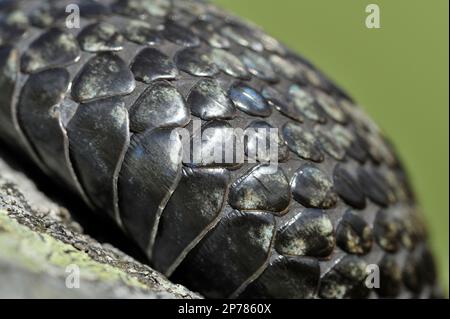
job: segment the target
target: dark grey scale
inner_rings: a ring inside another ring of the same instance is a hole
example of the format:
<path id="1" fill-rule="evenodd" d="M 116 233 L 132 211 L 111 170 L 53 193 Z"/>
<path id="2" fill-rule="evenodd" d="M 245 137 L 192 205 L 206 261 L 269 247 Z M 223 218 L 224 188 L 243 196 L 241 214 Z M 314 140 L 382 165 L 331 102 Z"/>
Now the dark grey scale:
<path id="1" fill-rule="evenodd" d="M 15 136 L 15 130 L 13 122 L 13 115 L 14 117 L 12 106 L 14 92 L 19 70 L 19 54 L 18 50 L 11 47 L 6 46 L 4 47 L 0 47 L 0 120 L 0 135 L 4 136 L 11 144 L 14 144 Z"/>
<path id="2" fill-rule="evenodd" d="M 303 164 L 297 171 L 292 179 L 291 186 L 294 199 L 303 205 L 307 207 L 321 208 L 325 209 L 333 207 L 337 201 L 337 195 L 335 192 L 332 180 L 321 170 L 317 167 L 311 164 Z"/>
<path id="3" fill-rule="evenodd" d="M 58 17 L 58 13 L 61 13 L 58 9 L 48 3 L 44 3 L 36 9 L 32 11 L 29 15 L 29 19 L 31 24 L 36 27 L 41 28 L 45 28 L 50 27 L 54 24 Z"/>
<path id="4" fill-rule="evenodd" d="M 316 139 L 314 135 L 308 131 L 304 129 L 299 125 L 291 122 L 286 122 L 282 127 L 282 134 L 285 141 L 290 150 L 302 158 L 316 162 L 320 162 L 324 160 L 324 156 L 319 147 Z"/>
<path id="5" fill-rule="evenodd" d="M 66 135 L 62 128 L 60 115 L 61 111 L 59 106 L 63 99 L 70 85 L 70 75 L 65 69 L 57 68 L 36 73 L 30 76 L 22 88 L 17 108 L 20 126 L 39 157 L 53 173 L 60 177 L 68 185 L 73 187 L 74 183 L 67 161 L 66 147 L 67 145 Z"/>
<path id="6" fill-rule="evenodd" d="M 190 114 L 183 97 L 178 91 L 170 82 L 163 80 L 159 80 L 154 82 L 149 86 L 145 90 L 139 97 L 136 102 L 132 105 L 130 112 L 130 127 L 133 132 L 142 132 L 149 128 L 160 127 L 172 127 L 185 126 L 190 120 Z"/>
<path id="7" fill-rule="evenodd" d="M 156 234 L 157 225 L 162 211 L 178 184 L 182 171 L 182 146 L 180 138 L 173 135 L 173 129 L 157 129 L 149 130 L 141 134 L 134 134 L 131 138 L 130 145 L 124 159 L 118 180 L 118 194 L 120 214 L 123 225 L 127 232 L 133 234 L 133 238 L 145 252 L 151 252 L 152 244 Z"/>
<path id="8" fill-rule="evenodd" d="M 76 173 L 87 195 L 95 205 L 110 214 L 116 221 L 118 220 L 116 203 L 117 187 L 117 166 L 122 160 L 123 154 L 129 142 L 129 123 L 127 110 L 123 101 L 117 96 L 80 105 L 66 128 L 69 141 L 71 159 Z"/>
<path id="9" fill-rule="evenodd" d="M 212 47 L 222 49 L 228 49 L 230 46 L 230 42 L 227 37 L 224 36 L 217 32 L 216 31 L 213 23 L 209 20 L 209 16 L 201 17 L 192 22 L 191 27 L 192 29 L 198 36 Z"/>
<path id="10" fill-rule="evenodd" d="M 125 29 L 123 31 L 125 38 L 132 42 L 143 45 L 157 45 L 162 42 L 162 38 L 159 30 L 152 28 L 151 25 L 143 21 L 135 20 L 137 21 L 130 21 L 130 23 L 126 25 Z"/>
<path id="11" fill-rule="evenodd" d="M 371 250 L 373 239 L 373 235 L 371 227 L 359 216 L 349 209 L 343 216 L 341 220 L 336 229 L 336 241 L 338 246 L 345 251 L 351 254 L 356 254 L 360 255 L 367 254 Z"/>
<path id="12" fill-rule="evenodd" d="M 298 110 L 299 112 L 303 114 L 305 118 L 315 122 L 322 123 L 326 122 L 326 119 L 320 110 L 316 107 L 317 103 L 313 95 L 305 88 L 300 87 L 296 84 L 294 84 L 289 87 L 289 96 L 290 100 L 293 104 Z"/>
<path id="13" fill-rule="evenodd" d="M 120 96 L 129 94 L 134 90 L 136 85 L 133 74 L 125 62 L 118 56 L 112 53 L 106 52 L 92 57 L 84 66 L 75 78 L 72 89 L 72 97 L 77 101 L 83 103 L 98 99 L 115 96 Z"/>
<path id="14" fill-rule="evenodd" d="M 234 292 L 262 267 L 268 258 L 275 225 L 274 217 L 270 214 L 232 211 L 223 217 L 217 226 L 207 234 L 205 238 L 190 252 L 177 269 L 171 278 L 175 281 L 186 285 L 195 291 L 199 291 L 203 296 L 210 298 L 227 298 Z"/>
<path id="15" fill-rule="evenodd" d="M 417 295 L 421 292 L 424 286 L 424 279 L 421 273 L 420 256 L 416 251 L 409 254 L 406 259 L 402 272 L 403 283 L 407 289 Z"/>
<path id="16" fill-rule="evenodd" d="M 199 76 L 203 77 L 216 75 L 220 71 L 217 67 L 213 62 L 210 56 L 206 53 L 197 49 L 192 48 L 188 48 L 180 51 L 176 54 L 175 58 L 175 62 L 179 70 L 181 70 L 195 76 Z"/>
<path id="17" fill-rule="evenodd" d="M 78 5 L 83 16 L 83 17 L 92 19 L 93 18 L 99 18 L 107 16 L 111 14 L 111 9 L 109 5 L 100 3 L 95 0 L 76 0 L 70 2 Z M 62 7 L 64 11 L 65 7 L 63 3 Z"/>
<path id="18" fill-rule="evenodd" d="M 211 57 L 213 61 L 220 70 L 225 73 L 233 77 L 246 80 L 251 78 L 245 66 L 240 59 L 230 52 L 226 51 L 222 49 L 213 48 L 211 52 Z"/>
<path id="19" fill-rule="evenodd" d="M 212 120 L 203 125 L 200 130 L 197 131 L 192 134 L 190 145 L 190 151 L 188 154 L 184 153 L 183 159 L 185 165 L 192 167 L 219 167 L 236 168 L 242 165 L 244 158 L 240 159 L 237 156 L 241 153 L 236 152 L 236 146 L 233 127 L 228 122 L 221 120 Z"/>
<path id="20" fill-rule="evenodd" d="M 171 197 L 166 206 L 162 214 L 154 247 L 152 257 L 153 265 L 160 271 L 170 275 L 172 265 L 176 266 L 177 259 L 192 242 L 207 229 L 210 224 L 218 217 L 226 200 L 226 196 L 230 179 L 230 173 L 225 169 L 198 169 L 184 168 L 182 177 L 176 190 Z"/>
<path id="21" fill-rule="evenodd" d="M 241 59 L 244 64 L 250 73 L 263 80 L 271 82 L 277 82 L 278 78 L 270 62 L 260 54 L 254 52 L 249 50 L 245 50 L 243 54 L 241 55 Z"/>
<path id="22" fill-rule="evenodd" d="M 262 94 L 269 104 L 275 108 L 284 115 L 293 119 L 299 122 L 303 122 L 304 118 L 302 114 L 293 104 L 288 102 L 284 96 L 277 90 L 269 86 L 265 86 L 262 91 Z"/>
<path id="23" fill-rule="evenodd" d="M 2 12 L 0 10 L 0 46 L 9 45 L 13 45 L 23 37 L 27 31 L 28 27 L 28 20 L 21 11 L 13 11 L 9 12 L 6 10 Z"/>
<path id="24" fill-rule="evenodd" d="M 272 54 L 269 59 L 276 71 L 282 75 L 287 79 L 299 84 L 304 85 L 308 84 L 306 79 L 301 69 L 295 64 L 286 58 L 280 56 L 275 54 Z"/>
<path id="25" fill-rule="evenodd" d="M 335 98 L 331 95 L 326 94 L 320 90 L 316 90 L 314 96 L 315 94 L 317 104 L 324 112 L 326 114 L 332 119 L 337 122 L 342 124 L 346 124 L 348 120 L 346 114 L 338 104 Z"/>
<path id="26" fill-rule="evenodd" d="M 281 254 L 286 255 L 302 256 L 303 255 L 324 258 L 329 256 L 332 252 L 335 246 L 335 241 L 333 224 L 325 212 L 319 209 L 303 209 L 296 212 L 294 217 L 278 230 L 275 245 L 276 250 Z"/>
<path id="27" fill-rule="evenodd" d="M 402 284 L 402 272 L 398 264 L 394 255 L 386 254 L 380 262 L 378 263 L 380 276 L 379 281 L 380 286 L 375 290 L 379 296 L 389 298 L 393 298 L 397 296 L 400 292 Z"/>
<path id="28" fill-rule="evenodd" d="M 235 182 L 230 186 L 229 200 L 229 204 L 236 209 L 243 211 L 269 211 L 281 216 L 289 206 L 291 198 L 289 183 L 283 171 L 280 167 L 275 167 L 267 165 L 258 165 Z"/>
<path id="29" fill-rule="evenodd" d="M 175 79 L 178 75 L 178 71 L 175 65 L 171 59 L 166 55 L 160 51 L 154 48 L 145 48 L 139 52 L 134 59 L 131 65 L 131 70 L 135 76 L 136 80 L 141 81 L 145 83 L 149 83 L 157 79 Z"/>
<path id="30" fill-rule="evenodd" d="M 335 159 L 339 161 L 343 161 L 345 159 L 346 151 L 339 143 L 335 136 L 330 132 L 326 129 L 321 126 L 316 126 L 314 129 L 314 133 L 319 144 L 323 151 Z"/>
<path id="31" fill-rule="evenodd" d="M 403 230 L 401 222 L 391 211 L 385 209 L 381 209 L 377 214 L 376 218 L 374 222 L 374 233 L 378 244 L 385 250 L 389 252 L 395 252 L 399 249 L 401 242 L 401 234 Z"/>
<path id="32" fill-rule="evenodd" d="M 50 68 L 64 66 L 72 64 L 78 61 L 80 57 L 80 49 L 76 40 L 73 35 L 57 28 L 51 28 L 32 42 L 27 50 L 23 54 L 21 60 L 21 70 L 26 73 L 31 73 Z"/>
<path id="33" fill-rule="evenodd" d="M 173 21 L 167 20 L 162 31 L 163 37 L 169 41 L 181 46 L 190 47 L 200 46 L 200 39 L 189 29 L 180 25 Z"/>
<path id="34" fill-rule="evenodd" d="M 237 43 L 242 46 L 247 47 L 255 51 L 260 52 L 264 50 L 264 48 L 260 41 L 258 40 L 252 30 L 243 24 L 236 22 L 229 22 L 220 27 L 220 32 L 231 40 Z"/>
<path id="35" fill-rule="evenodd" d="M 278 256 L 276 259 L 272 260 L 262 274 L 255 280 L 239 295 L 239 298 L 253 298 L 257 299 L 272 298 L 292 299 L 303 298 L 314 298 L 319 283 L 320 271 L 319 262 L 314 258 L 299 256 Z"/>
<path id="36" fill-rule="evenodd" d="M 112 4 L 113 11 L 121 15 L 129 16 L 135 18 L 139 18 L 145 20 L 150 18 L 153 16 L 158 17 L 162 17 L 166 16 L 169 12 L 172 5 L 170 0 L 117 0 Z"/>
<path id="37" fill-rule="evenodd" d="M 78 34 L 77 38 L 79 42 L 81 49 L 85 51 L 92 52 L 100 52 L 115 51 L 119 51 L 123 49 L 124 37 L 119 32 L 115 26 L 105 22 L 97 22 L 87 26 Z"/>
<path id="38" fill-rule="evenodd" d="M 261 95 L 261 94 L 251 87 L 241 82 L 238 82 L 231 87 L 229 91 L 229 96 L 237 108 L 246 113 L 256 116 L 267 117 L 271 115 L 272 111 L 271 107 Z"/>
<path id="39" fill-rule="evenodd" d="M 339 196 L 343 199 L 345 203 L 357 209 L 362 209 L 366 207 L 366 199 L 362 189 L 358 181 L 349 171 L 344 165 L 338 164 L 335 168 L 333 174 L 334 189 Z"/>
<path id="40" fill-rule="evenodd" d="M 363 164 L 367 161 L 369 156 L 367 151 L 368 147 L 366 143 L 359 135 L 359 134 L 355 133 L 354 138 L 349 147 L 347 150 L 347 153 L 350 157 Z"/>
<path id="41" fill-rule="evenodd" d="M 424 245 L 422 247 L 418 248 L 419 250 L 418 254 L 419 266 L 419 270 L 421 278 L 423 278 L 425 284 L 432 286 L 436 283 L 436 266 L 432 255 L 429 249 L 429 248 Z"/>
<path id="42" fill-rule="evenodd" d="M 382 178 L 374 169 L 359 167 L 358 170 L 358 178 L 359 182 L 367 197 L 375 203 L 383 207 L 387 207 L 390 201 L 387 193 L 388 189 L 388 185 Z"/>
<path id="43" fill-rule="evenodd" d="M 347 255 L 340 260 L 338 264 L 333 267 L 330 271 L 323 276 L 320 283 L 319 295 L 321 298 L 332 299 L 352 298 L 359 299 L 368 297 L 370 291 L 365 284 L 365 281 L 367 276 L 366 271 L 367 265 L 365 261 L 357 256 Z"/>
<path id="44" fill-rule="evenodd" d="M 192 114 L 205 120 L 220 119 L 233 119 L 236 115 L 236 109 L 232 101 L 228 96 L 226 91 L 222 88 L 220 83 L 214 79 L 202 79 L 196 83 L 196 84 L 191 90 L 187 99 L 187 103 L 190 108 Z"/>
<path id="45" fill-rule="evenodd" d="M 280 136 L 279 136 L 277 128 L 275 132 L 270 130 L 274 129 L 274 127 L 265 121 L 261 120 L 257 120 L 250 123 L 246 128 L 244 132 L 245 137 L 244 142 L 244 150 L 248 160 L 258 161 L 267 163 L 276 160 L 279 162 L 286 162 L 289 158 L 289 149 Z M 277 158 L 271 154 L 271 141 L 277 145 Z"/>
<path id="46" fill-rule="evenodd" d="M 0 11 L 3 12 L 9 12 L 17 9 L 18 7 L 18 5 L 17 0 L 3 0 L 1 1 L 0 2 Z"/>

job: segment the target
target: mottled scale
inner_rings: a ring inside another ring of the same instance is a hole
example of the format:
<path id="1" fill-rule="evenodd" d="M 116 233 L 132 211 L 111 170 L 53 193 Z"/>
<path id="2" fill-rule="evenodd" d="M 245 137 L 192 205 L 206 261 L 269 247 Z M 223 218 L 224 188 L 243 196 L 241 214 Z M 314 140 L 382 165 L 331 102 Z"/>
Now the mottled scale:
<path id="1" fill-rule="evenodd" d="M 314 298 L 319 283 L 320 271 L 319 262 L 314 258 L 299 256 L 279 256 L 271 262 L 260 276 L 248 285 L 248 286 L 239 297 L 252 299 L 261 298 L 280 298 L 287 299 L 310 298 Z"/>
<path id="2" fill-rule="evenodd" d="M 325 128 L 321 126 L 316 126 L 314 129 L 314 133 L 319 144 L 322 150 L 330 156 L 339 161 L 343 161 L 345 159 L 346 151 L 340 144 L 334 135 Z"/>
<path id="3" fill-rule="evenodd" d="M 153 48 L 145 48 L 138 53 L 131 65 L 131 70 L 135 76 L 136 80 L 148 83 L 157 79 L 175 79 L 178 75 L 178 71 L 173 61 L 166 55 L 157 49 Z"/>
<path id="4" fill-rule="evenodd" d="M 178 184 L 181 177 L 181 167 L 182 145 L 179 137 L 172 135 L 172 129 L 159 129 L 149 130 L 141 134 L 133 134 L 120 173 L 118 181 L 118 192 L 120 215 L 124 228 L 130 233 L 142 249 L 148 253 L 151 251 L 161 213 Z"/>
<path id="5" fill-rule="evenodd" d="M 21 61 L 21 69 L 23 72 L 30 73 L 37 72 L 45 69 L 64 66 L 72 64 L 78 61 L 80 57 L 80 48 L 74 36 L 58 28 L 51 28 L 32 42 L 29 47 L 22 56 Z"/>
<path id="6" fill-rule="evenodd" d="M 98 99 L 115 96 L 127 95 L 135 89 L 136 84 L 132 73 L 129 68 L 119 56 L 112 53 L 100 53 L 89 60 L 84 66 L 76 77 L 73 84 L 72 91 L 72 96 L 76 101 L 84 103 Z"/>
<path id="7" fill-rule="evenodd" d="M 236 109 L 233 103 L 219 82 L 214 79 L 202 79 L 196 83 L 196 84 L 191 90 L 187 99 L 187 103 L 189 106 L 192 114 L 205 120 L 220 119 L 230 119 L 236 117 Z"/>
<path id="8" fill-rule="evenodd" d="M 302 256 L 321 257 L 326 257 L 330 255 L 333 250 L 335 245 L 334 230 L 333 225 L 326 213 L 319 209 L 303 209 L 296 212 L 293 218 L 287 221 L 278 231 L 275 245 L 275 249 L 281 254 L 286 255 Z"/>
<path id="9" fill-rule="evenodd" d="M 371 249 L 372 245 L 373 235 L 371 227 L 358 215 L 349 209 L 343 216 L 341 220 L 336 229 L 336 237 L 337 245 L 342 249 L 347 252 L 351 254 L 355 254 L 362 255 L 368 253 Z"/>
<path id="10" fill-rule="evenodd" d="M 243 79 L 249 79 L 250 76 L 244 64 L 240 60 L 240 59 L 233 54 L 229 52 L 222 49 L 214 48 L 211 52 L 211 57 L 213 61 L 221 71 L 233 77 Z"/>
<path id="11" fill-rule="evenodd" d="M 321 111 L 316 107 L 317 103 L 313 95 L 306 89 L 294 84 L 289 89 L 289 95 L 292 102 L 295 108 L 297 108 L 299 112 L 303 114 L 305 118 L 309 119 L 309 120 L 321 123 L 325 122 L 326 120 Z"/>
<path id="12" fill-rule="evenodd" d="M 291 122 L 286 122 L 282 127 L 282 134 L 285 141 L 290 150 L 302 158 L 316 162 L 320 162 L 324 160 L 324 156 L 320 149 L 316 140 L 315 136 L 303 128 L 299 125 Z"/>
<path id="13" fill-rule="evenodd" d="M 176 127 L 186 125 L 190 120 L 190 114 L 183 97 L 172 84 L 164 80 L 160 80 L 154 82 L 143 92 L 132 106 L 130 112 L 130 127 L 133 132 L 142 132 L 149 128 L 160 127 Z"/>
<path id="14" fill-rule="evenodd" d="M 114 97 L 80 105 L 67 127 L 70 149 L 70 154 L 73 165 L 79 179 L 88 197 L 100 208 L 104 210 L 117 220 L 117 177 L 123 157 L 129 142 L 129 128 L 128 113 L 124 103 L 120 98 Z"/>
<path id="15" fill-rule="evenodd" d="M 282 75 L 287 79 L 294 81 L 296 83 L 302 84 L 306 84 L 306 80 L 302 72 L 298 67 L 298 66 L 291 61 L 287 58 L 274 54 L 269 57 L 269 59 L 276 71 Z"/>
<path id="16" fill-rule="evenodd" d="M 150 24 L 142 21 L 136 20 L 137 21 L 132 21 L 128 24 L 126 26 L 123 32 L 125 38 L 129 40 L 138 44 L 147 45 L 156 45 L 161 43 L 162 39 L 159 30 L 153 29 Z"/>
<path id="17" fill-rule="evenodd" d="M 402 226 L 401 221 L 394 215 L 392 211 L 381 209 L 377 214 L 376 218 L 374 222 L 374 233 L 378 244 L 384 249 L 389 252 L 394 252 L 398 250 L 400 246 L 401 242 L 401 238 Z"/>
<path id="18" fill-rule="evenodd" d="M 209 298 L 222 298 L 229 297 L 251 276 L 263 266 L 268 257 L 275 225 L 274 217 L 270 214 L 229 211 L 227 215 L 222 218 L 217 227 L 210 231 L 207 235 L 188 255 L 175 272 L 173 278 L 195 290 L 202 289 L 203 295 Z M 206 289 L 200 284 L 206 280 L 209 284 Z"/>
<path id="19" fill-rule="evenodd" d="M 330 118 L 339 123 L 345 124 L 347 121 L 347 117 L 345 113 L 338 103 L 336 98 L 325 93 L 319 90 L 315 90 L 315 95 L 317 104 Z"/>
<path id="20" fill-rule="evenodd" d="M 238 82 L 230 88 L 229 95 L 231 99 L 238 109 L 242 111 L 251 115 L 265 117 L 269 116 L 272 112 L 272 108 L 261 95 L 261 94 L 251 87 L 241 82 Z"/>
<path id="21" fill-rule="evenodd" d="M 311 207 L 327 209 L 333 207 L 337 201 L 337 197 L 332 180 L 319 168 L 311 164 L 304 164 L 298 169 L 293 178 L 291 183 L 292 191 L 295 200 L 307 207 Z"/>
<path id="22" fill-rule="evenodd" d="M 323 298 L 332 299 L 353 298 L 358 299 L 365 298 L 369 295 L 370 291 L 365 284 L 365 281 L 367 277 L 366 268 L 367 270 L 367 263 L 359 257 L 349 255 L 342 258 L 330 271 L 325 274 L 321 280 L 319 296 Z"/>
<path id="23" fill-rule="evenodd" d="M 117 30 L 115 26 L 105 22 L 97 22 L 99 23 L 94 23 L 87 26 L 78 34 L 78 39 L 80 46 L 84 51 L 93 52 L 120 51 L 121 49 L 122 51 L 124 39 L 122 34 Z"/>
<path id="24" fill-rule="evenodd" d="M 11 45 L 15 44 L 19 40 L 26 34 L 28 27 L 28 20 L 22 12 L 15 10 L 11 12 L 3 15 L 1 14 L 4 13 L 0 11 L 0 46 Z"/>
<path id="25" fill-rule="evenodd" d="M 178 52 L 175 57 L 176 64 L 179 70 L 181 70 L 195 76 L 200 76 L 204 77 L 209 76 L 209 77 L 213 76 L 219 72 L 219 70 L 212 60 L 209 54 L 196 49 L 191 48 L 187 48 Z"/>
<path id="26" fill-rule="evenodd" d="M 276 214 L 282 214 L 289 204 L 291 199 L 290 189 L 288 181 L 282 169 L 274 165 L 259 165 L 237 180 L 230 188 L 229 201 L 230 205 L 235 208 L 242 211 L 270 211 Z"/>
<path id="27" fill-rule="evenodd" d="M 263 80 L 271 82 L 277 82 L 278 78 L 270 62 L 264 57 L 260 54 L 255 53 L 249 50 L 245 50 L 241 57 L 242 61 L 250 73 Z"/>
<path id="28" fill-rule="evenodd" d="M 226 200 L 225 196 L 227 192 L 230 179 L 230 173 L 225 169 L 198 169 L 184 168 L 182 176 L 178 186 L 168 202 L 162 214 L 158 232 L 153 250 L 153 263 L 157 270 L 164 272 L 169 273 L 173 270 L 171 266 L 175 266 L 178 259 L 184 251 L 191 243 L 195 243 L 196 238 L 213 225 L 214 220 L 218 217 Z"/>

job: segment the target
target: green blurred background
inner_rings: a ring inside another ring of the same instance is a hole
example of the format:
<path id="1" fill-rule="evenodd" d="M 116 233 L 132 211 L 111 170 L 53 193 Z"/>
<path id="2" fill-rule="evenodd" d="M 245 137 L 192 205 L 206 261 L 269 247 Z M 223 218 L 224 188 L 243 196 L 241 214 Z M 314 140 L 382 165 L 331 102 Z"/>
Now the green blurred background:
<path id="1" fill-rule="evenodd" d="M 448 0 L 268 0 L 214 0 L 221 6 L 256 23 L 290 47 L 303 54 L 351 94 L 366 110 L 393 141 L 408 170 L 425 215 L 439 270 L 440 280 L 448 294 L 449 270 L 448 266 L 449 186 L 449 139 L 448 46 Z M 365 8 L 370 2 L 380 6 L 381 29 L 366 29 L 365 24 Z"/>

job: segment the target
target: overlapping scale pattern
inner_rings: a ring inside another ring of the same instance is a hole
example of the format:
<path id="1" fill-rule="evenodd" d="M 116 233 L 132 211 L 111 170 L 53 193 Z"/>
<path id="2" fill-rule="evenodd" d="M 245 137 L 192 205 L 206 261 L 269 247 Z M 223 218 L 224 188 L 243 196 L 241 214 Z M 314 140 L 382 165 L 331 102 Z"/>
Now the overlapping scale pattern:
<path id="1" fill-rule="evenodd" d="M 143 250 L 154 267 L 207 297 L 310 298 L 426 297 L 437 295 L 434 264 L 427 247 L 425 232 L 404 172 L 391 146 L 382 133 L 349 96 L 306 60 L 295 54 L 261 30 L 203 1 L 189 0 L 103 0 L 20 1 L 0 9 L 0 139 L 24 150 L 46 173 L 63 181 L 67 187 L 80 194 L 93 208 L 114 219 Z M 184 158 L 185 142 L 200 137 L 203 156 L 233 138 L 232 129 L 277 129 L 278 165 L 275 169 L 262 163 L 265 155 L 252 140 L 243 143 L 244 155 L 254 154 L 256 161 L 217 163 L 214 157 Z M 79 4 L 84 13 L 82 29 L 66 29 L 63 21 L 65 4 Z M 381 288 L 369 289 L 365 284 L 370 263 L 380 266 Z M 176 129 L 190 128 L 188 137 Z"/>

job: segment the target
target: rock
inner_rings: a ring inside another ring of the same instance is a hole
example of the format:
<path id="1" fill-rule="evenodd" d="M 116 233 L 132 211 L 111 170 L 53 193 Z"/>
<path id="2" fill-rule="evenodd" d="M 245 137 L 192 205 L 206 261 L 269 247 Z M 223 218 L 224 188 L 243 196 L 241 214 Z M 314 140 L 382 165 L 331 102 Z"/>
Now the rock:
<path id="1" fill-rule="evenodd" d="M 108 244 L 101 243 L 83 233 L 82 228 L 71 216 L 68 210 L 39 191 L 38 187 L 23 173 L 17 171 L 4 160 L 0 151 L 0 283 L 0 298 L 176 298 L 189 299 L 201 297 L 180 285 L 173 284 L 161 274 Z"/>

